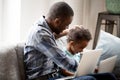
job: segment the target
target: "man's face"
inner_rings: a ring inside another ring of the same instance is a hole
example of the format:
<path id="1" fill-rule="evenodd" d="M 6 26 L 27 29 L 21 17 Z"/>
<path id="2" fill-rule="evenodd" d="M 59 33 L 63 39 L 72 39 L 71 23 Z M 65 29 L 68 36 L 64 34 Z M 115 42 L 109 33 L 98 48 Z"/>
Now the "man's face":
<path id="1" fill-rule="evenodd" d="M 62 19 L 60 18 L 56 20 L 58 21 L 55 21 L 54 26 L 54 31 L 56 34 L 60 34 L 61 32 L 67 28 L 72 21 L 73 17 L 71 17 L 73 16 Z"/>

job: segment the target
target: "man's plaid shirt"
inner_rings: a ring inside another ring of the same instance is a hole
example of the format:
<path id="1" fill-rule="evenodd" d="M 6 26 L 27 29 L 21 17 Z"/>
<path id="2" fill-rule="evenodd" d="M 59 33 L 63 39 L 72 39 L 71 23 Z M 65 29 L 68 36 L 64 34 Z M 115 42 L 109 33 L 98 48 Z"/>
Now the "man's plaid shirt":
<path id="1" fill-rule="evenodd" d="M 68 58 L 68 57 L 64 55 L 63 51 L 59 49 L 57 45 L 55 40 L 54 35 L 53 35 L 51 30 L 47 24 L 44 17 L 42 17 L 38 22 L 33 25 L 33 28 L 30 33 L 26 42 L 24 49 L 24 63 L 25 61 L 26 72 L 28 79 L 33 79 L 43 75 L 45 75 L 52 72 L 57 69 L 58 69 L 58 67 L 69 70 L 70 71 L 74 71 L 72 72 L 76 71 L 77 65 L 78 65 L 76 61 L 74 59 Z M 56 65 L 58 66 L 55 66 Z"/>

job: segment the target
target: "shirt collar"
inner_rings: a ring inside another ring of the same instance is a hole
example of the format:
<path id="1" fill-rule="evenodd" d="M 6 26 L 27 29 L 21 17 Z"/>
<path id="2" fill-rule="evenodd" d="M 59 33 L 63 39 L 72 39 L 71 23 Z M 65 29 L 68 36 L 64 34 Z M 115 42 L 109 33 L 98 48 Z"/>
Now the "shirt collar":
<path id="1" fill-rule="evenodd" d="M 45 19 L 45 16 L 43 16 L 38 20 L 39 21 L 35 24 L 40 25 L 46 28 L 51 31 L 52 34 L 52 31 L 50 27 L 48 25 Z"/>
<path id="2" fill-rule="evenodd" d="M 65 50 L 66 54 L 70 56 L 71 57 L 75 56 L 74 55 L 70 53 L 66 48 Z"/>

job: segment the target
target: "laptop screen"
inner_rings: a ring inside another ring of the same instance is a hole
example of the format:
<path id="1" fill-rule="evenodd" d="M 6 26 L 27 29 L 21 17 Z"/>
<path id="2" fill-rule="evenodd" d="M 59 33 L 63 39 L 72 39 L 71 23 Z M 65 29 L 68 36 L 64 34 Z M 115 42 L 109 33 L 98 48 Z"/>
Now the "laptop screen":
<path id="1" fill-rule="evenodd" d="M 102 52 L 102 49 L 97 49 L 95 50 L 91 50 L 83 52 L 81 53 L 83 54 L 79 64 L 78 67 L 76 74 L 76 76 L 80 76 L 93 73 L 97 64 L 98 61 Z"/>

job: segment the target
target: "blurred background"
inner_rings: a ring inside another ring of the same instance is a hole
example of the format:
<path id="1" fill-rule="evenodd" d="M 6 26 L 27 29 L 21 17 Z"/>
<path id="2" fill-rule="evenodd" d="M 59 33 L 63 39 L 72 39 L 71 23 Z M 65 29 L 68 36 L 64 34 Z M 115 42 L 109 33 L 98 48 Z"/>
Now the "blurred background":
<path id="1" fill-rule="evenodd" d="M 47 15 L 46 14 L 50 6 L 54 3 L 58 1 L 64 1 L 66 2 L 73 8 L 74 12 L 75 13 L 73 22 L 69 25 L 71 26 L 76 25 L 83 25 L 84 27 L 89 29 L 92 34 L 92 36 L 94 39 L 94 34 L 96 25 L 97 17 L 99 12 L 106 11 L 105 2 L 105 0 L 0 0 L 0 44 L 14 44 L 20 42 L 25 42 L 25 41 L 27 37 L 28 32 L 30 28 L 34 23 L 36 21 L 43 15 Z M 94 40 L 92 39 L 88 46 L 88 48 L 92 48 L 92 45 L 93 41 Z"/>

